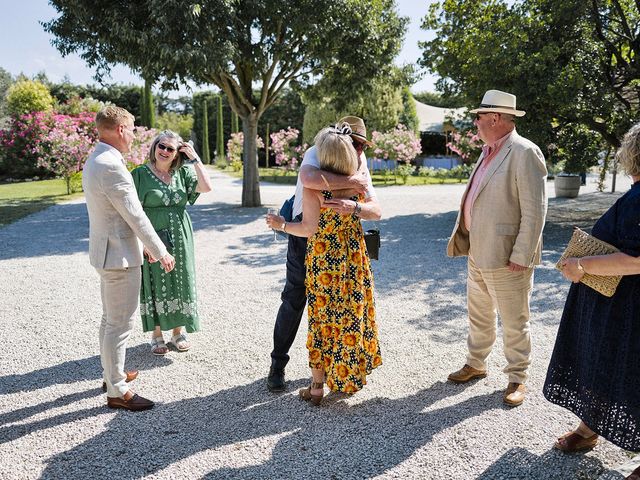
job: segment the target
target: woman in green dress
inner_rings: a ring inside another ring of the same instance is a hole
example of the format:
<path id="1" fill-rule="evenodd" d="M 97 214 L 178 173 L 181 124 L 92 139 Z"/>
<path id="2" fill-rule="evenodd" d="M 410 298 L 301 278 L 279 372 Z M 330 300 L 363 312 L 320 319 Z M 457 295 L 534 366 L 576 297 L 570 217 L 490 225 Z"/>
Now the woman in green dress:
<path id="1" fill-rule="evenodd" d="M 171 342 L 179 352 L 191 348 L 182 327 L 189 333 L 200 330 L 196 296 L 193 227 L 185 206 L 194 203 L 200 194 L 211 190 L 210 179 L 192 145 L 183 141 L 179 135 L 166 129 L 156 137 L 151 145 L 148 162 L 132 171 L 133 179 L 144 210 L 160 237 L 176 260 L 176 267 L 169 273 L 165 273 L 158 262 L 145 249 L 145 259 L 142 269 L 142 282 L 140 296 L 140 309 L 144 332 L 152 332 L 151 350 L 154 355 L 164 355 L 169 352 L 161 332 L 172 330 Z M 183 158 L 188 158 L 191 165 L 184 164 Z"/>

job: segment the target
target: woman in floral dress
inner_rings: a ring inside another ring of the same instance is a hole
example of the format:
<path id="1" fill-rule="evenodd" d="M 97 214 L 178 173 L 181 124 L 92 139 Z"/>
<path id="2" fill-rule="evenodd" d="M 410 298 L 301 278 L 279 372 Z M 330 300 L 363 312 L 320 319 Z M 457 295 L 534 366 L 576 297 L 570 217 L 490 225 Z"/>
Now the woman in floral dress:
<path id="1" fill-rule="evenodd" d="M 309 328 L 307 342 L 312 379 L 310 387 L 300 390 L 300 397 L 318 406 L 323 398 L 323 384 L 326 378 L 327 385 L 332 391 L 355 393 L 365 385 L 367 375 L 382 363 L 375 316 L 374 283 L 359 216 L 355 213 L 342 214 L 331 208 L 323 208 L 323 202 L 333 198 L 344 198 L 354 202 L 354 212 L 359 212 L 359 202 L 363 201 L 363 197 L 350 190 L 318 192 L 304 188 L 302 222 L 287 223 L 281 216 L 267 215 L 267 223 L 272 227 L 293 235 L 309 237 L 306 260 L 306 279 Z M 321 169 L 344 175 L 353 175 L 358 168 L 358 157 L 352 145 L 348 123 L 323 130 L 316 136 L 315 142 Z"/>
<path id="2" fill-rule="evenodd" d="M 179 352 L 188 350 L 190 345 L 182 329 L 190 333 L 199 330 L 199 321 L 196 296 L 193 228 L 186 207 L 187 203 L 193 204 L 200 194 L 211 190 L 210 179 L 199 158 L 190 144 L 183 142 L 180 136 L 172 131 L 167 130 L 160 133 L 152 142 L 148 163 L 135 169 L 132 174 L 139 198 L 146 214 L 161 238 L 176 259 L 176 268 L 167 274 L 145 250 L 145 261 L 142 267 L 142 281 L 140 297 L 140 308 L 144 332 L 152 332 L 151 350 L 154 355 L 165 355 L 168 351 L 161 331 L 172 330 L 171 342 Z M 192 165 L 183 165 L 183 156 L 191 159 Z"/>

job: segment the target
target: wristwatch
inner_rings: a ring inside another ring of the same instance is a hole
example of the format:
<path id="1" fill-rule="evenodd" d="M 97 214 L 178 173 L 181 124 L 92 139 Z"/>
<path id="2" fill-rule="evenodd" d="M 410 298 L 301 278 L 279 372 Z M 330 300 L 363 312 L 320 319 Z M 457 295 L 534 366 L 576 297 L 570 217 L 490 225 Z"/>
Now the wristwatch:
<path id="1" fill-rule="evenodd" d="M 361 205 L 356 201 L 355 200 L 354 215 L 359 216 L 361 212 Z"/>

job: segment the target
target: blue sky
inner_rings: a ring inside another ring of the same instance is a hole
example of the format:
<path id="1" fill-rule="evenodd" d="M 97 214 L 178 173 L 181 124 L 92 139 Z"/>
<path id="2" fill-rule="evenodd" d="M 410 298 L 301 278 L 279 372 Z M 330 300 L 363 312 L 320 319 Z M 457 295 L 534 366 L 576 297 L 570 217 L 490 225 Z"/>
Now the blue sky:
<path id="1" fill-rule="evenodd" d="M 0 66 L 14 75 L 21 73 L 31 76 L 44 70 L 51 81 L 61 81 L 66 74 L 74 84 L 94 83 L 92 70 L 87 67 L 82 59 L 75 54 L 63 58 L 50 43 L 51 36 L 45 32 L 38 22 L 50 20 L 56 16 L 56 10 L 48 4 L 47 0 L 0 0 L 0 10 L 3 14 L 3 25 L 0 29 Z M 430 33 L 420 29 L 421 20 L 427 11 L 430 0 L 396 0 L 401 15 L 410 17 L 411 21 L 399 59 L 399 63 L 415 63 L 422 54 L 417 43 L 433 37 Z M 142 81 L 125 66 L 117 66 L 112 69 L 111 82 L 142 84 Z M 422 80 L 412 87 L 413 91 L 434 91 L 435 77 L 425 74 Z"/>

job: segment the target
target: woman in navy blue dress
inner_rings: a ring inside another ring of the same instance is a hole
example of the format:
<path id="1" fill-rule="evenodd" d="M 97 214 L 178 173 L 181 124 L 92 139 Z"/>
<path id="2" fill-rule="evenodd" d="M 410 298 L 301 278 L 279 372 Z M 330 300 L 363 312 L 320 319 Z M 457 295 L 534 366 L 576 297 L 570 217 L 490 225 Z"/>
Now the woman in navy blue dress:
<path id="1" fill-rule="evenodd" d="M 634 181 L 633 186 L 597 221 L 592 230 L 592 235 L 619 248 L 620 253 L 580 258 L 567 258 L 561 273 L 572 282 L 560 324 L 555 346 L 548 370 L 543 392 L 548 400 L 571 411 L 581 419 L 580 426 L 557 439 L 555 447 L 563 451 L 572 452 L 594 448 L 600 436 L 627 450 L 640 451 L 640 305 L 640 124 L 636 124 L 625 136 L 617 157 L 621 165 Z M 624 275 L 615 293 L 610 299 L 579 282 L 585 273 L 600 275 Z"/>

